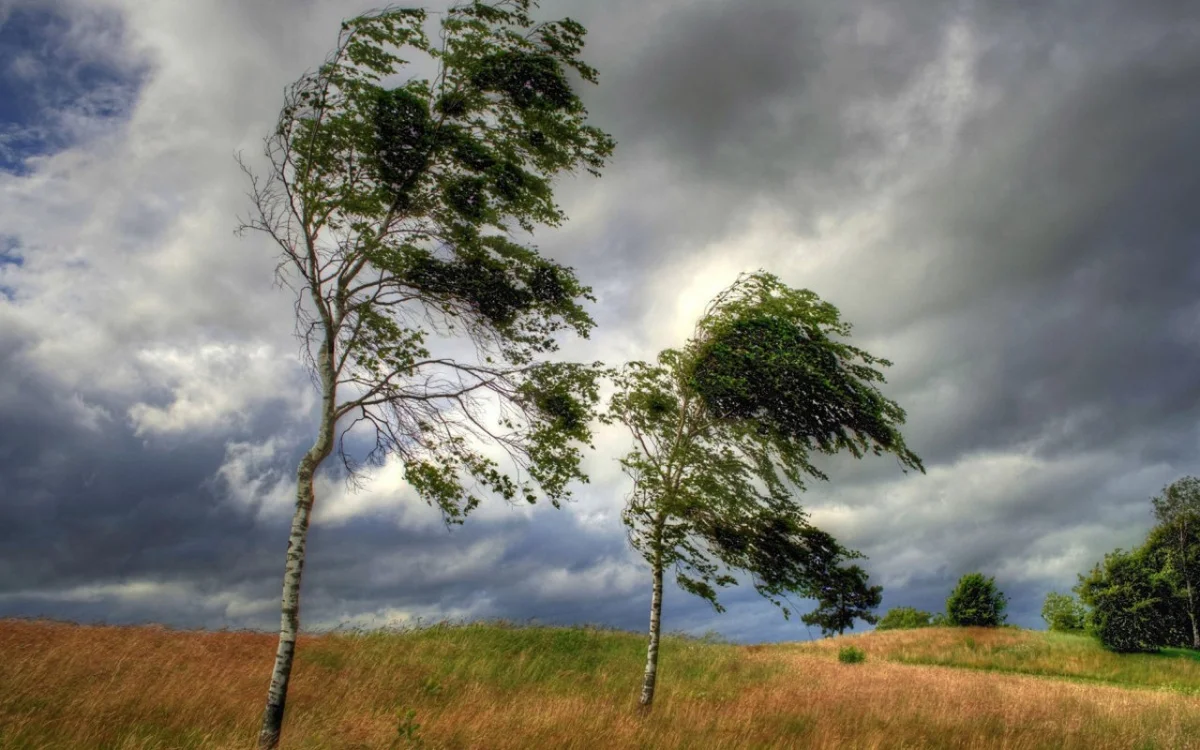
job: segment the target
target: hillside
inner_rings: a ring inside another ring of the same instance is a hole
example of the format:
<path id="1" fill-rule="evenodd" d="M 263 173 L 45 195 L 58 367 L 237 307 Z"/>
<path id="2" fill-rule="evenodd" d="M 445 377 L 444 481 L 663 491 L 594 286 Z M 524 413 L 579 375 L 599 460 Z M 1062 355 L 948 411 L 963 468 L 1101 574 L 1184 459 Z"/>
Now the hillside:
<path id="1" fill-rule="evenodd" d="M 288 707 L 284 748 L 789 748 L 1179 748 L 1200 746 L 1200 659 L 1187 651 L 1155 656 L 1119 656 L 1103 652 L 1086 638 L 1017 630 L 937 629 L 866 634 L 804 644 L 738 646 L 669 637 L 663 645 L 659 691 L 653 715 L 642 717 L 634 710 L 645 648 L 641 636 L 622 632 L 481 624 L 401 632 L 347 633 L 301 637 Z M 170 748 L 248 748 L 255 734 L 273 654 L 274 636 L 260 633 L 176 631 L 153 627 L 122 628 L 0 619 L 0 750 L 47 748 L 163 749 Z M 869 653 L 865 664 L 839 664 L 837 648 L 852 643 Z"/>

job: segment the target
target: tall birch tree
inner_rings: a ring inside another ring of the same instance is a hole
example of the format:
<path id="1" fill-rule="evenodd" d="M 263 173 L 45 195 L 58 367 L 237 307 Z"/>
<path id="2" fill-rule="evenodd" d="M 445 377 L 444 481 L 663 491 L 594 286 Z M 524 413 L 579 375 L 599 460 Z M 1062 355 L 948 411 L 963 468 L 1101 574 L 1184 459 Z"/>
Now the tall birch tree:
<path id="1" fill-rule="evenodd" d="M 735 571 L 749 572 L 754 588 L 789 616 L 788 594 L 816 597 L 820 584 L 848 553 L 830 535 L 810 525 L 796 498 L 807 478 L 827 478 L 810 460 L 811 453 L 893 453 L 903 467 L 925 471 L 918 456 L 907 448 L 897 426 L 904 422 L 904 411 L 875 387 L 887 362 L 831 337 L 850 334 L 835 307 L 806 290 L 791 289 L 770 273 L 743 275 L 709 304 L 690 340 L 681 348 L 664 350 L 653 364 L 631 361 L 614 375 L 616 389 L 604 418 L 627 426 L 633 438 L 633 448 L 620 462 L 634 484 L 622 516 L 631 543 L 649 563 L 653 579 L 647 658 L 639 703 L 650 708 L 656 689 L 664 572 L 673 568 L 678 587 L 707 601 L 721 613 L 716 589 L 736 583 Z"/>
<path id="2" fill-rule="evenodd" d="M 586 30 L 572 19 L 537 24 L 530 15 L 534 0 L 503 0 L 460 4 L 441 15 L 440 36 L 432 42 L 425 33 L 426 11 L 391 7 L 345 21 L 328 61 L 287 88 L 276 130 L 265 140 L 266 172 L 259 175 L 244 162 L 254 209 L 241 228 L 266 233 L 281 251 L 279 278 L 296 293 L 297 335 L 321 396 L 317 436 L 297 467 L 297 496 L 286 555 L 278 646 L 259 738 L 259 748 L 275 748 L 279 742 L 299 623 L 300 587 L 317 470 L 336 450 L 352 478 L 366 465 L 398 458 L 409 485 L 451 523 L 459 523 L 488 494 L 534 502 L 542 495 L 558 507 L 572 481 L 587 481 L 580 469 L 581 447 L 591 443 L 590 423 L 598 398 L 595 365 L 546 362 L 564 330 L 586 337 L 594 323 L 582 306 L 591 296 L 572 271 L 518 241 L 518 233 L 560 224 L 566 217 L 553 200 L 552 177 L 581 168 L 597 176 L 615 146 L 610 137 L 589 124 L 571 79 L 596 83 L 596 71 L 579 58 Z M 434 62 L 434 77 L 398 80 L 398 72 L 414 53 Z M 345 441 L 350 430 L 366 440 L 365 459 L 355 460 Z M 505 468 L 484 450 L 499 447 L 511 461 Z"/>

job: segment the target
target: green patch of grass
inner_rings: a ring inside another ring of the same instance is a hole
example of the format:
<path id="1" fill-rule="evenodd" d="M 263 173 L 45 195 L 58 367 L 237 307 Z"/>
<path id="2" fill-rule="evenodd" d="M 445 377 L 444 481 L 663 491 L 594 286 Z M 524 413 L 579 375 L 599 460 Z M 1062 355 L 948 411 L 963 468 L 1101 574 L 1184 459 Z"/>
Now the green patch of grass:
<path id="1" fill-rule="evenodd" d="M 645 663 L 646 641 L 639 634 L 593 627 L 562 627 L 517 625 L 504 621 L 446 624 L 399 630 L 338 632 L 323 636 L 321 646 L 298 650 L 297 658 L 333 670 L 371 671 L 403 664 L 411 674 L 415 663 L 421 667 L 413 685 L 426 699 L 452 694 L 462 685 L 484 682 L 495 689 L 515 693 L 528 691 L 531 687 L 549 695 L 574 695 L 584 690 L 618 698 L 630 692 L 630 675 L 640 675 Z M 660 686 L 660 693 L 684 684 L 688 698 L 725 700 L 742 687 L 779 671 L 776 666 L 745 662 L 735 646 L 712 634 L 696 637 L 675 633 L 664 636 L 660 644 L 660 662 L 671 679 Z M 393 711 L 398 705 L 386 699 L 379 708 Z"/>
<path id="2" fill-rule="evenodd" d="M 890 660 L 908 664 L 955 667 L 994 672 L 1023 674 L 1138 688 L 1163 689 L 1200 696 L 1200 652 L 1183 649 L 1167 649 L 1151 654 L 1117 654 L 1103 649 L 1094 637 L 1083 634 L 1036 631 L 1022 631 L 1016 639 L 1004 633 L 992 641 L 962 632 L 949 646 L 942 642 L 937 649 L 911 645 L 885 656 Z"/>

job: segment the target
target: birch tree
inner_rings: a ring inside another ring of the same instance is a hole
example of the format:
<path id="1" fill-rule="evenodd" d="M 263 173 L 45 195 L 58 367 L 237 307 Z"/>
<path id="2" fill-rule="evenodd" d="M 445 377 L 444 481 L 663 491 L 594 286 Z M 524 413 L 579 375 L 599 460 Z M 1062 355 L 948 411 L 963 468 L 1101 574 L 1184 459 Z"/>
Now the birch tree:
<path id="1" fill-rule="evenodd" d="M 566 219 L 553 199 L 552 177 L 580 169 L 598 176 L 615 143 L 590 124 L 571 77 L 594 84 L 597 72 L 580 59 L 585 29 L 570 19 L 537 24 L 530 15 L 534 0 L 502 0 L 459 4 L 441 15 L 440 36 L 432 42 L 425 33 L 426 11 L 393 7 L 345 21 L 328 61 L 288 87 L 276 129 L 265 141 L 266 172 L 260 175 L 244 162 L 254 209 L 241 228 L 266 233 L 281 251 L 279 278 L 296 293 L 297 335 L 321 397 L 317 436 L 297 467 L 297 496 L 286 555 L 278 646 L 259 738 L 259 748 L 275 748 L 279 741 L 299 622 L 300 587 L 317 470 L 336 451 L 350 477 L 391 457 L 402 463 L 407 483 L 449 523 L 459 523 L 487 495 L 532 502 L 543 496 L 558 507 L 572 481 L 587 481 L 579 466 L 598 396 L 595 365 L 547 362 L 562 331 L 586 337 L 594 324 L 582 305 L 593 298 L 572 271 L 518 241 L 519 235 Z M 432 78 L 397 78 L 409 55 L 425 55 L 437 70 Z M 348 434 L 366 436 L 365 459 L 346 449 Z M 496 447 L 511 460 L 506 467 L 496 460 Z"/>
<path id="2" fill-rule="evenodd" d="M 1166 487 L 1160 495 L 1152 499 L 1155 515 L 1161 527 L 1162 544 L 1167 551 L 1167 571 L 1186 598 L 1186 607 L 1191 629 L 1192 649 L 1200 649 L 1200 628 L 1198 624 L 1197 595 L 1196 587 L 1200 585 L 1200 478 L 1189 476 L 1178 480 Z"/>
<path id="3" fill-rule="evenodd" d="M 846 556 L 832 536 L 811 526 L 796 499 L 807 478 L 827 479 L 810 460 L 811 453 L 894 454 L 902 465 L 924 471 L 919 457 L 907 448 L 896 427 L 904 422 L 904 411 L 874 387 L 884 378 L 877 368 L 891 364 L 832 337 L 850 334 L 835 308 L 809 291 L 790 289 L 775 276 L 760 272 L 742 276 L 708 305 L 692 338 L 681 348 L 662 351 L 655 364 L 632 361 L 614 375 L 616 390 L 604 419 L 624 424 L 632 434 L 633 448 L 620 462 L 634 484 L 622 517 L 631 543 L 649 563 L 653 580 L 647 656 L 640 701 L 645 710 L 651 706 L 656 688 L 664 573 L 672 568 L 679 588 L 706 600 L 721 613 L 716 589 L 736 584 L 735 571 L 749 572 L 754 588 L 789 616 L 788 594 L 813 595 L 817 583 Z"/>

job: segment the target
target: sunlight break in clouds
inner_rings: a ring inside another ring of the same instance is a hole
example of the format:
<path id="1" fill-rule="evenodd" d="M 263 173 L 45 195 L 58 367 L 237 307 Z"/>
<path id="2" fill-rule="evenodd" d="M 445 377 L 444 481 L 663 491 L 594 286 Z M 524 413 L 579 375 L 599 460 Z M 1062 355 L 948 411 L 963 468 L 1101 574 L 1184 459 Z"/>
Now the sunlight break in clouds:
<path id="1" fill-rule="evenodd" d="M 535 243 L 598 291 L 592 339 L 565 342 L 564 357 L 617 364 L 684 343 L 705 303 L 740 272 L 763 267 L 835 304 L 854 327 L 853 343 L 894 361 L 884 391 L 909 412 L 905 434 L 930 474 L 903 476 L 889 460 L 825 460 L 832 481 L 812 484 L 803 500 L 817 522 L 870 556 L 864 567 L 885 587 L 884 604 L 939 608 L 953 580 L 973 568 L 997 576 L 1019 625 L 1037 626 L 1041 597 L 1151 525 L 1147 498 L 1169 480 L 1200 471 L 1197 213 L 1190 208 L 1200 187 L 1200 26 L 1171 3 L 1032 4 L 785 0 L 545 1 L 540 17 L 574 16 L 590 30 L 585 58 L 600 71 L 600 85 L 583 91 L 593 122 L 617 138 L 616 158 L 601 180 L 561 179 L 557 195 L 570 220 Z M 350 1 L 0 0 L 0 68 L 21 87 L 0 101 L 0 472 L 7 480 L 0 516 L 0 596 L 4 613 L 272 627 L 297 458 L 311 439 L 313 393 L 298 360 L 289 294 L 274 287 L 275 250 L 262 240 L 231 235 L 247 205 L 235 152 L 254 160 L 281 107 L 283 87 L 325 58 L 341 20 L 366 9 Z M 357 493 L 333 475 L 321 477 L 305 596 L 307 625 L 484 615 L 644 627 L 650 586 L 617 518 L 629 487 L 615 460 L 629 448 L 622 430 L 602 428 L 586 465 L 592 479 L 562 511 L 487 503 L 450 534 L 434 509 L 414 500 L 395 461 L 368 475 Z M 747 591 L 729 592 L 723 617 L 669 585 L 666 629 L 719 630 L 746 640 L 802 639 L 808 633 Z"/>

